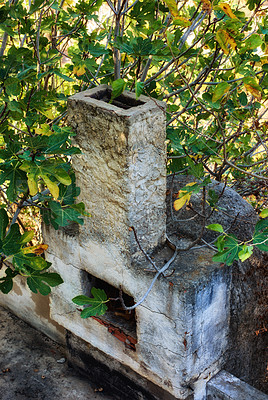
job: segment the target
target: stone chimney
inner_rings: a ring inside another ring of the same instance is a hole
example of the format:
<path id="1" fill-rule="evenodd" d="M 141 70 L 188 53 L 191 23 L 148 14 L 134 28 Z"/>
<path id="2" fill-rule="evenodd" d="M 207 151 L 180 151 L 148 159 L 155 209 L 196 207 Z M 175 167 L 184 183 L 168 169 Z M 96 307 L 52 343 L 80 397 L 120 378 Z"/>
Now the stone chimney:
<path id="1" fill-rule="evenodd" d="M 79 240 L 86 243 L 89 237 L 91 241 L 103 244 L 115 253 L 120 253 L 128 256 L 137 252 L 137 244 L 128 227 L 134 226 L 140 241 L 144 249 L 149 252 L 165 242 L 166 220 L 166 209 L 165 205 L 166 187 L 165 103 L 143 96 L 136 99 L 135 94 L 126 91 L 110 104 L 111 88 L 106 85 L 102 85 L 96 88 L 79 93 L 71 97 L 68 102 L 69 123 L 76 132 L 75 143 L 81 149 L 82 154 L 74 157 L 73 166 L 76 174 L 77 186 L 81 188 L 79 199 L 85 203 L 87 211 L 91 213 L 91 217 L 85 220 L 85 224 L 80 230 Z"/>

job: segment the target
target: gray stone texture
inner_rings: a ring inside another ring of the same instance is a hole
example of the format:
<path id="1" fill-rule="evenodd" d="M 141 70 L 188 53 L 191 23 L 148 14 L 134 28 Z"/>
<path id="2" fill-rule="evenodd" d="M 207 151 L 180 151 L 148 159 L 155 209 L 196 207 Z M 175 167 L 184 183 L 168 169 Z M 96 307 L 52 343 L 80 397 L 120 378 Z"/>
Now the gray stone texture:
<path id="1" fill-rule="evenodd" d="M 230 292 L 231 299 L 230 304 L 230 321 L 229 342 L 224 369 L 250 384 L 260 390 L 268 394 L 267 357 L 268 342 L 267 321 L 268 278 L 268 259 L 267 254 L 256 251 L 251 258 L 244 263 L 235 263 L 232 267 L 232 284 Z"/>
<path id="2" fill-rule="evenodd" d="M 210 217 L 207 218 L 206 225 L 218 223 L 222 225 L 224 230 L 235 235 L 241 240 L 246 240 L 250 238 L 254 230 L 254 226 L 257 221 L 257 216 L 252 206 L 247 202 L 236 192 L 222 183 L 214 181 L 206 187 L 206 199 L 208 199 L 208 191 L 213 190 L 219 197 L 219 201 L 214 212 L 210 215 L 212 208 L 206 203 L 206 215 Z M 196 239 L 201 231 L 202 219 L 198 214 L 203 214 L 202 203 L 202 190 L 197 194 L 193 194 L 190 201 L 190 206 L 184 206 L 180 211 L 175 211 L 173 205 L 178 192 L 185 186 L 191 182 L 199 182 L 194 176 L 176 175 L 169 175 L 167 179 L 167 228 L 169 233 L 179 238 L 186 236 L 187 238 Z M 217 237 L 219 233 L 206 229 L 203 236 L 205 240 L 211 241 Z"/>
<path id="3" fill-rule="evenodd" d="M 221 371 L 207 383 L 207 400 L 268 400 L 268 396 L 261 392 L 229 373 L 225 371 Z"/>

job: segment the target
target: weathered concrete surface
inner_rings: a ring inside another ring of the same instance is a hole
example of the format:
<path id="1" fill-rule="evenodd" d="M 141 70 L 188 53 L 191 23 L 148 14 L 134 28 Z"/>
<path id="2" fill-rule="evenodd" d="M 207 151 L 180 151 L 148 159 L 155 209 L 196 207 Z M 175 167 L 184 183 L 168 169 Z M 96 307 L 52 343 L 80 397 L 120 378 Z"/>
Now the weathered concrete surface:
<path id="1" fill-rule="evenodd" d="M 62 232 L 50 237 L 51 242 L 57 243 L 57 249 L 65 249 L 57 255 L 49 249 L 48 258 L 67 283 L 55 288 L 51 297 L 51 316 L 59 324 L 101 352 L 114 359 L 116 369 L 121 362 L 125 371 L 133 371 L 143 378 L 147 379 L 178 399 L 187 399 L 195 388 L 199 395 L 195 400 L 203 400 L 206 380 L 222 368 L 227 342 L 228 332 L 230 269 L 221 267 L 218 263 L 211 262 L 212 252 L 205 249 L 183 253 L 178 256 L 172 267 L 173 275 L 167 279 L 159 278 L 150 294 L 144 303 L 136 309 L 137 339 L 136 352 L 131 349 L 109 332 L 107 327 L 92 319 L 82 321 L 75 305 L 70 301 L 74 294 L 83 294 L 85 282 L 83 275 L 86 271 L 118 288 L 121 284 L 124 292 L 132 296 L 135 302 L 139 300 L 150 284 L 154 274 L 143 270 L 148 267 L 148 262 L 144 259 L 137 262 L 132 270 L 125 268 L 119 273 L 113 268 L 98 268 L 92 270 L 89 256 L 82 261 L 81 253 L 83 249 L 75 245 L 75 238 L 67 238 Z M 160 268 L 172 255 L 171 248 L 165 247 L 154 254 L 154 260 Z M 73 244 L 75 250 L 70 253 L 66 247 L 67 243 L 71 248 Z"/>
<path id="2" fill-rule="evenodd" d="M 53 399 L 58 400 L 114 400 L 112 395 L 111 398 L 96 381 L 92 386 L 89 381 L 84 378 L 67 365 L 66 356 L 66 349 L 52 341 L 6 310 L 0 307 L 0 400 L 49 400 Z M 94 371 L 94 364 L 92 367 Z"/>
<path id="3" fill-rule="evenodd" d="M 221 371 L 207 383 L 207 400 L 268 400 L 268 396 L 244 382 L 237 378 L 233 375 L 225 371 Z"/>
<path id="4" fill-rule="evenodd" d="M 112 104 L 107 101 L 112 90 L 106 85 L 102 85 L 96 88 L 79 93 L 69 98 L 68 103 L 68 121 L 77 133 L 74 142 L 82 151 L 81 155 L 73 157 L 73 167 L 76 174 L 77 184 L 81 189 L 80 199 L 85 203 L 86 209 L 91 211 L 92 216 L 80 230 L 77 240 L 89 248 L 93 245 L 101 244 L 110 253 L 110 257 L 120 260 L 125 255 L 133 254 L 137 249 L 137 245 L 129 231 L 129 226 L 134 226 L 139 233 L 142 245 L 148 251 L 163 243 L 165 239 L 166 219 L 165 207 L 166 163 L 165 103 L 154 101 L 142 95 L 137 102 L 133 93 L 126 92 L 118 98 L 127 109 Z"/>
<path id="5" fill-rule="evenodd" d="M 49 337 L 59 343 L 65 343 L 65 329 L 54 320 L 51 318 L 50 311 L 50 296 L 44 296 L 31 292 L 26 283 L 26 278 L 18 275 L 15 279 L 13 284 L 13 288 L 11 292 L 7 294 L 0 293 L 0 306 L 3 306 L 7 308 L 15 314 L 38 330 L 44 333 Z M 3 268 L 2 268 L 0 275 L 5 273 Z"/>
<path id="6" fill-rule="evenodd" d="M 267 359 L 266 355 L 268 343 L 267 318 L 268 276 L 268 255 L 255 250 L 253 256 L 244 263 L 235 262 L 232 267 L 232 281 L 230 287 L 230 312 L 228 346 L 224 369 L 262 391 L 268 394 Z M 234 234 L 241 240 L 248 240 L 252 235 L 257 216 L 253 208 L 233 190 L 220 183 L 214 182 L 208 186 L 207 192 L 212 189 L 221 197 L 217 209 L 205 224 L 219 223 L 230 233 Z M 186 237 L 195 239 L 201 230 L 202 220 L 191 208 L 187 207 L 177 212 L 173 209 L 173 205 L 177 192 L 188 183 L 196 181 L 196 178 L 189 176 L 169 176 L 167 182 L 167 230 L 170 237 L 180 245 L 184 243 Z M 191 196 L 191 205 L 197 212 L 202 213 L 201 194 Z M 213 241 L 219 233 L 207 230 L 204 236 L 207 241 Z M 206 209 L 208 215 L 210 208 L 207 204 Z"/>

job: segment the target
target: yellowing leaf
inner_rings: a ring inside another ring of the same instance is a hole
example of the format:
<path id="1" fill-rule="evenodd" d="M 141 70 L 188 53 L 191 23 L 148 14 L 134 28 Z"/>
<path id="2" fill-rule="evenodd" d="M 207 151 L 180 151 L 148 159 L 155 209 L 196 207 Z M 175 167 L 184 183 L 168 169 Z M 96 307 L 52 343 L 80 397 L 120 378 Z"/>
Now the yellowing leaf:
<path id="1" fill-rule="evenodd" d="M 184 205 L 189 203 L 191 197 L 191 193 L 188 193 L 186 194 L 180 198 L 176 200 L 175 199 L 174 205 L 174 209 L 177 211 L 181 209 Z"/>
<path id="2" fill-rule="evenodd" d="M 177 16 L 177 17 L 173 19 L 173 23 L 176 25 L 180 25 L 181 26 L 186 27 L 191 25 L 191 22 L 186 18 L 181 16 Z"/>
<path id="3" fill-rule="evenodd" d="M 40 128 L 35 128 L 35 133 L 42 135 L 49 136 L 53 134 L 54 133 L 50 130 L 50 126 L 47 124 L 42 124 Z"/>
<path id="4" fill-rule="evenodd" d="M 215 102 L 219 100 L 223 97 L 224 94 L 228 92 L 231 86 L 226 82 L 220 82 L 216 87 L 213 93 L 212 102 Z"/>
<path id="5" fill-rule="evenodd" d="M 253 246 L 251 246 L 243 245 L 243 248 L 242 249 L 238 254 L 239 259 L 243 262 L 251 256 L 253 252 Z"/>
<path id="6" fill-rule="evenodd" d="M 176 0 L 165 0 L 165 2 L 172 16 L 174 24 L 176 25 L 180 25 L 185 27 L 191 25 L 191 22 L 187 18 L 180 16 L 178 12 Z"/>
<path id="7" fill-rule="evenodd" d="M 219 29 L 216 33 L 216 39 L 222 49 L 225 54 L 229 54 L 229 46 L 234 50 L 235 50 L 237 46 L 235 40 L 230 36 L 228 32 L 222 29 Z"/>
<path id="8" fill-rule="evenodd" d="M 227 3 L 221 3 L 217 5 L 214 9 L 219 9 L 223 11 L 226 15 L 233 19 L 238 19 L 232 11 L 230 7 Z"/>
<path id="9" fill-rule="evenodd" d="M 58 183 L 53 182 L 49 179 L 47 175 L 43 174 L 41 175 L 44 181 L 54 198 L 57 199 L 59 196 L 59 188 L 57 184 Z"/>
<path id="10" fill-rule="evenodd" d="M 176 0 L 165 0 L 165 2 L 173 18 L 177 18 L 179 16 L 177 6 Z"/>
<path id="11" fill-rule="evenodd" d="M 34 231 L 25 231 L 23 235 L 21 236 L 20 243 L 22 244 L 30 242 L 33 239 L 34 235 Z"/>
<path id="12" fill-rule="evenodd" d="M 33 196 L 38 192 L 38 185 L 36 181 L 36 178 L 35 174 L 33 174 L 29 173 L 28 176 L 28 181 L 29 193 L 32 197 Z"/>
<path id="13" fill-rule="evenodd" d="M 49 119 L 53 120 L 55 117 L 55 116 L 52 110 L 50 109 L 46 109 L 48 110 L 41 110 L 39 111 Z"/>
<path id="14" fill-rule="evenodd" d="M 77 75 L 78 76 L 82 76 L 85 72 L 85 67 L 84 65 L 82 66 L 75 66 L 73 69 L 73 73 Z"/>
<path id="15" fill-rule="evenodd" d="M 184 205 L 189 203 L 192 193 L 192 191 L 183 190 L 183 189 L 178 192 L 178 198 L 174 203 L 174 209 L 177 211 L 183 207 Z M 186 185 L 187 186 L 191 186 L 196 185 L 196 182 L 191 182 Z"/>
<path id="16" fill-rule="evenodd" d="M 261 94 L 261 87 L 260 87 L 255 79 L 251 77 L 245 77 L 247 78 L 243 78 L 244 87 L 245 87 L 247 91 L 253 95 L 253 96 L 259 100 L 261 100 L 262 95 Z"/>
<path id="17" fill-rule="evenodd" d="M 192 186 L 196 184 L 196 182 L 191 182 L 187 184 L 185 185 L 187 186 Z"/>
<path id="18" fill-rule="evenodd" d="M 261 100 L 261 92 L 257 89 L 251 86 L 252 85 L 244 84 L 245 89 L 249 92 L 256 98 L 259 100 Z"/>
<path id="19" fill-rule="evenodd" d="M 260 214 L 259 216 L 262 218 L 264 218 L 268 217 L 268 209 L 264 209 Z"/>
<path id="20" fill-rule="evenodd" d="M 48 246 L 49 245 L 43 244 L 38 244 L 40 245 L 30 246 L 22 249 L 22 253 L 25 254 L 29 254 L 29 253 L 37 255 L 43 254 L 42 253 L 47 250 Z"/>

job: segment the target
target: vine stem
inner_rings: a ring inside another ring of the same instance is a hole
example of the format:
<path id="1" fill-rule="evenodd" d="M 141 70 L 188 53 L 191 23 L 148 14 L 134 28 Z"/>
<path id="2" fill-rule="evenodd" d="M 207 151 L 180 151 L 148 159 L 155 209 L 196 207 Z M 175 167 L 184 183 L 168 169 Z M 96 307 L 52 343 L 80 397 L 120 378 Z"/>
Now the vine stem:
<path id="1" fill-rule="evenodd" d="M 128 310 L 128 311 L 132 310 L 136 308 L 143 303 L 148 296 L 152 289 L 156 281 L 161 274 L 165 274 L 163 273 L 169 268 L 176 258 L 178 253 L 178 249 L 173 243 L 174 249 L 175 247 L 174 253 L 173 255 L 165 265 L 160 269 L 158 269 L 158 271 L 155 275 L 148 289 L 144 295 L 135 305 L 128 307 L 125 304 L 123 298 L 123 294 L 121 286 L 120 287 L 119 294 L 119 298 L 121 302 L 121 304 L 124 310 Z M 169 238 L 168 241 L 170 242 Z"/>

